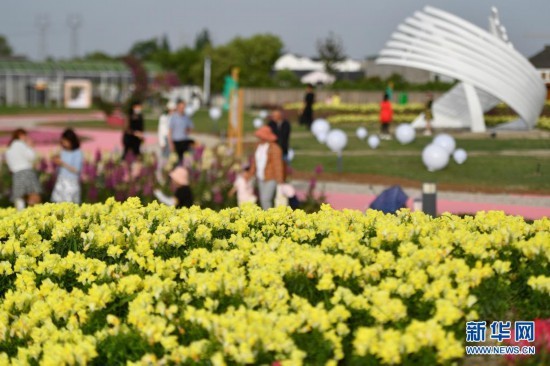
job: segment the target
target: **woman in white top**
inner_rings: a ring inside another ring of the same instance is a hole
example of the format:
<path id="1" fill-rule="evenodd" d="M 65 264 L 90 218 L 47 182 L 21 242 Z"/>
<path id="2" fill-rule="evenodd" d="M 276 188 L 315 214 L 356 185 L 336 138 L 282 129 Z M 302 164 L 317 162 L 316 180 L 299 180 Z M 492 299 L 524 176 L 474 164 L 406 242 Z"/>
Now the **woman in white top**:
<path id="1" fill-rule="evenodd" d="M 168 160 L 170 153 L 170 145 L 168 140 L 169 126 L 171 116 L 176 108 L 175 102 L 169 101 L 166 106 L 166 111 L 160 116 L 158 126 L 158 137 L 159 149 L 157 169 L 156 174 L 159 181 L 163 180 L 162 174 L 162 170 Z"/>
<path id="2" fill-rule="evenodd" d="M 276 142 L 278 137 L 272 131 L 270 127 L 264 125 L 256 130 L 255 135 L 259 141 L 252 159 L 249 176 L 255 176 L 258 184 L 260 206 L 265 210 L 273 207 L 277 184 L 284 184 L 284 168 L 282 150 Z"/>
<path id="3" fill-rule="evenodd" d="M 41 202 L 41 187 L 38 180 L 37 175 L 33 168 L 34 163 L 37 157 L 36 153 L 31 147 L 31 141 L 28 136 L 26 131 L 22 129 L 18 129 L 13 132 L 9 146 L 5 154 L 7 163 L 10 171 L 13 175 L 12 182 L 12 193 L 11 198 L 18 210 L 25 208 L 25 198 L 28 205 L 33 205 Z"/>
<path id="4" fill-rule="evenodd" d="M 81 197 L 80 174 L 83 163 L 83 155 L 80 149 L 80 140 L 73 129 L 66 129 L 62 134 L 60 143 L 62 147 L 60 155 L 54 157 L 53 161 L 58 165 L 58 172 L 56 181 L 51 198 L 52 202 L 68 202 L 81 203 Z"/>

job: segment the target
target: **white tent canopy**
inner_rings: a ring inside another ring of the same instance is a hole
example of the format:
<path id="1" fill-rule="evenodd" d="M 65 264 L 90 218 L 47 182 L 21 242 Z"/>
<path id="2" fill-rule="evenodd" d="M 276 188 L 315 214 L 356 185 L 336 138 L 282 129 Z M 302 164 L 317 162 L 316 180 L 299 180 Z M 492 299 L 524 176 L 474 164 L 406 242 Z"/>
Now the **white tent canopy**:
<path id="1" fill-rule="evenodd" d="M 343 72 L 360 72 L 362 67 L 361 62 L 348 58 L 340 62 L 336 63 L 335 63 L 334 67 L 336 71 Z"/>
<path id="2" fill-rule="evenodd" d="M 325 71 L 324 63 L 321 61 L 311 59 L 311 58 L 299 56 L 289 53 L 283 55 L 274 63 L 274 71 L 286 70 L 297 71 Z M 335 71 L 340 72 L 360 72 L 362 68 L 362 62 L 348 58 L 340 62 L 335 63 L 334 66 Z"/>
<path id="3" fill-rule="evenodd" d="M 301 83 L 306 84 L 315 84 L 313 85 L 320 84 L 330 84 L 334 83 L 335 79 L 335 77 L 323 71 L 314 71 L 304 75 L 301 79 Z"/>
<path id="4" fill-rule="evenodd" d="M 285 54 L 278 59 L 275 63 L 274 68 L 276 71 L 285 70 L 285 69 L 295 71 L 320 71 L 324 70 L 324 66 L 322 62 L 313 60 L 306 57 L 302 57 L 291 54 Z"/>

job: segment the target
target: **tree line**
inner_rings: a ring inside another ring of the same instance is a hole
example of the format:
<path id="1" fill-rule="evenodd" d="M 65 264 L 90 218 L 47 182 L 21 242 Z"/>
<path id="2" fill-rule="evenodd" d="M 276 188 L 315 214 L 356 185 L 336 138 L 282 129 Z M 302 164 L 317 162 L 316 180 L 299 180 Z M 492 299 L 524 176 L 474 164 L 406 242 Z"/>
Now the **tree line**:
<path id="1" fill-rule="evenodd" d="M 211 86 L 213 91 L 221 91 L 224 77 L 234 66 L 241 69 L 239 84 L 244 87 L 301 87 L 300 80 L 294 72 L 287 69 L 273 73 L 273 66 L 284 50 L 284 44 L 278 36 L 267 33 L 254 35 L 250 37 L 237 37 L 225 44 L 214 45 L 208 30 L 204 29 L 197 34 L 193 44 L 173 49 L 166 35 L 138 41 L 133 44 L 125 55 L 110 55 L 100 51 L 91 52 L 78 59 L 99 61 L 122 60 L 137 70 L 141 69 L 135 62 L 154 62 L 175 76 L 177 80 L 172 80 L 167 84 L 203 85 L 204 59 L 211 58 Z M 420 85 L 407 83 L 400 75 L 395 74 L 386 79 L 376 77 L 364 78 L 357 80 L 338 80 L 330 87 L 334 89 L 383 90 L 391 80 L 396 90 L 444 90 L 449 88 L 450 84 L 435 82 Z M 316 45 L 319 60 L 323 62 L 327 71 L 331 73 L 335 73 L 334 64 L 346 58 L 342 39 L 331 31 L 327 37 L 318 39 Z M 6 38 L 0 34 L 0 57 L 12 56 L 13 50 Z"/>

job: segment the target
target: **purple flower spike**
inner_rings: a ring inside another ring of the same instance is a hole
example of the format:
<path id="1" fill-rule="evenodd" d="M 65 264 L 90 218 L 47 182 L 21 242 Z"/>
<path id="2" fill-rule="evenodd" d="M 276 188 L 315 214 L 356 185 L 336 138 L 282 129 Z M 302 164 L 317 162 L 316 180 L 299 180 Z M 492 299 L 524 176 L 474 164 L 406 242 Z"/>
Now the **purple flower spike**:
<path id="1" fill-rule="evenodd" d="M 117 190 L 115 193 L 115 200 L 120 201 L 125 201 L 127 197 L 126 194 L 127 193 L 123 190 Z"/>
<path id="2" fill-rule="evenodd" d="M 199 161 L 203 158 L 202 157 L 204 151 L 204 147 L 202 144 L 201 146 L 197 146 L 194 150 L 194 157 L 193 155 L 194 161 Z"/>
<path id="3" fill-rule="evenodd" d="M 148 181 L 145 182 L 143 186 L 142 192 L 145 197 L 148 197 L 152 196 L 153 192 L 153 186 L 152 182 L 148 180 Z"/>
<path id="4" fill-rule="evenodd" d="M 137 196 L 137 191 L 138 193 L 139 187 L 135 184 L 130 184 L 128 191 L 128 197 L 133 197 Z"/>
<path id="5" fill-rule="evenodd" d="M 131 165 L 135 160 L 135 155 L 130 151 L 126 154 L 125 158 L 125 162 L 129 165 Z"/>
<path id="6" fill-rule="evenodd" d="M 314 191 L 316 187 L 317 181 L 315 178 L 312 178 L 310 181 L 309 186 L 309 190 L 310 192 Z"/>
<path id="7" fill-rule="evenodd" d="M 89 179 L 93 181 L 94 180 L 97 178 L 97 169 L 95 165 L 90 164 L 89 166 L 88 175 Z"/>
<path id="8" fill-rule="evenodd" d="M 220 191 L 219 189 L 215 189 L 213 193 L 213 202 L 217 204 L 219 204 L 223 203 L 223 196 Z"/>
<path id="9" fill-rule="evenodd" d="M 105 170 L 111 170 L 113 169 L 115 165 L 113 161 L 111 160 L 109 160 L 105 165 Z"/>
<path id="10" fill-rule="evenodd" d="M 227 179 L 230 183 L 234 183 L 234 182 L 236 179 L 236 175 L 235 171 L 231 170 L 229 171 L 228 171 L 227 175 Z"/>
<path id="11" fill-rule="evenodd" d="M 39 170 L 42 172 L 46 172 L 48 169 L 48 163 L 45 158 L 42 158 L 40 161 L 39 166 Z"/>
<path id="12" fill-rule="evenodd" d="M 111 174 L 107 176 L 106 175 L 105 182 L 105 188 L 108 190 L 113 190 L 115 186 L 115 181 L 114 176 L 115 175 Z"/>
<path id="13" fill-rule="evenodd" d="M 96 186 L 92 183 L 89 188 L 88 191 L 88 200 L 91 202 L 97 202 L 98 196 L 98 191 Z"/>
<path id="14" fill-rule="evenodd" d="M 102 155 L 100 150 L 98 148 L 95 153 L 95 156 L 94 161 L 97 163 L 101 161 Z"/>

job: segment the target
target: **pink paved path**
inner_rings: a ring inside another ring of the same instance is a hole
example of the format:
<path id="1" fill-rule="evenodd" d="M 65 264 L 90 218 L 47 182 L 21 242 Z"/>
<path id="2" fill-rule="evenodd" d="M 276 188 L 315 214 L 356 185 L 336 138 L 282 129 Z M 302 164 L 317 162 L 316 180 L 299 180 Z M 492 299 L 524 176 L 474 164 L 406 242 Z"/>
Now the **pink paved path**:
<path id="1" fill-rule="evenodd" d="M 511 215 L 520 215 L 528 219 L 538 219 L 544 217 L 550 217 L 550 207 L 526 206 L 494 203 L 457 201 L 453 200 L 438 199 L 437 204 L 437 210 L 439 214 L 446 212 L 457 214 L 474 214 L 479 211 L 499 210 Z M 375 195 L 355 194 L 328 192 L 326 194 L 328 203 L 334 208 L 339 209 L 351 209 L 364 210 L 368 208 L 370 204 L 376 197 Z M 407 206 L 412 209 L 413 207 L 413 200 L 410 198 L 407 203 Z"/>

